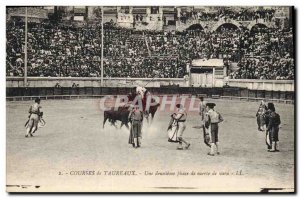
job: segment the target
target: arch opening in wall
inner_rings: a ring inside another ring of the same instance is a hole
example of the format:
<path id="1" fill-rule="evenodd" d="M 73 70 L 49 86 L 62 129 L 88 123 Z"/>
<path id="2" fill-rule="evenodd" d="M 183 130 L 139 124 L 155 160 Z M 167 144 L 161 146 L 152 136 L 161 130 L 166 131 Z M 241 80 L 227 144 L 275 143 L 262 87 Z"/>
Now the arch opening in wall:
<path id="1" fill-rule="evenodd" d="M 203 31 L 204 29 L 201 24 L 194 24 L 190 26 L 185 30 L 196 30 Z"/>
<path id="2" fill-rule="evenodd" d="M 215 29 L 217 30 L 215 31 L 220 32 L 226 30 L 237 30 L 240 28 L 238 26 L 232 23 L 224 23 Z"/>
<path id="3" fill-rule="evenodd" d="M 260 32 L 267 33 L 268 31 L 268 27 L 264 24 L 259 23 L 254 25 L 253 25 L 250 30 L 250 34 L 252 34 L 252 35 L 257 33 Z"/>

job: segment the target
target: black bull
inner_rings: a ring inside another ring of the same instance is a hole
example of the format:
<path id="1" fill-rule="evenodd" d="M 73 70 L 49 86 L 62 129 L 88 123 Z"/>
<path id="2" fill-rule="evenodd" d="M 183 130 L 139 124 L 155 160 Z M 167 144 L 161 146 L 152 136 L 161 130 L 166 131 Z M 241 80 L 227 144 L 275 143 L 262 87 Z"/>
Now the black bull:
<path id="1" fill-rule="evenodd" d="M 130 112 L 130 108 L 128 107 L 120 107 L 116 109 L 113 108 L 109 110 L 104 111 L 104 115 L 103 128 L 107 120 L 113 124 L 114 126 L 116 121 L 121 121 L 121 124 L 120 129 L 124 124 L 128 129 L 129 127 L 128 122 L 129 124 L 129 119 L 128 117 Z M 152 106 L 151 105 L 149 109 L 149 113 L 151 116 L 151 121 L 152 123 L 155 114 L 160 104 L 156 104 Z M 148 117 L 146 117 L 147 119 L 148 122 Z"/>

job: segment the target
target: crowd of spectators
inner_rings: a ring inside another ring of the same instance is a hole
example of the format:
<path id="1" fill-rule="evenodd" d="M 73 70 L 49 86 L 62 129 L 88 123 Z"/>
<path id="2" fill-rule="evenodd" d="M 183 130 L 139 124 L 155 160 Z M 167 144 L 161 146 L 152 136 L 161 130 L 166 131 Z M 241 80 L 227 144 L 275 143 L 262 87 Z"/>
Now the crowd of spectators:
<path id="1" fill-rule="evenodd" d="M 61 24 L 54 24 L 47 22 L 42 23 L 28 23 L 28 45 L 27 47 L 28 61 L 27 65 L 28 69 L 28 76 L 50 76 L 55 77 L 62 76 L 81 76 L 85 77 L 90 76 L 100 76 L 100 68 L 101 40 L 101 27 L 97 24 L 85 24 L 80 26 Z M 17 22 L 17 25 L 13 22 L 8 24 L 7 29 L 7 75 L 14 75 L 24 67 L 24 53 L 22 53 L 24 50 L 24 23 Z M 22 75 L 23 71 L 19 74 Z"/>
<path id="2" fill-rule="evenodd" d="M 24 44 L 25 40 L 24 35 L 24 30 L 25 28 L 24 23 L 14 22 L 10 22 L 12 23 L 7 23 L 6 40 L 6 74 L 9 76 L 23 76 L 24 71 L 24 54 L 22 53 L 24 49 Z"/>
<path id="3" fill-rule="evenodd" d="M 205 59 L 218 58 L 228 58 L 233 61 L 237 61 L 240 55 L 238 50 L 240 45 L 239 34 L 239 30 L 232 28 L 221 29 L 221 31 L 207 32 L 195 30 L 185 31 L 182 35 L 178 37 L 178 43 L 180 56 L 183 60 L 184 58 L 193 60 L 194 59 L 200 59 L 207 58 Z"/>
<path id="4" fill-rule="evenodd" d="M 290 79 L 288 80 L 294 79 L 294 57 L 293 34 L 291 30 L 267 29 L 262 29 L 255 32 L 256 33 L 251 33 L 243 34 L 240 39 L 242 44 L 240 48 L 243 52 L 243 59 L 238 62 L 238 70 L 231 73 L 229 77 L 236 79 L 271 79 L 275 80 Z"/>
<path id="5" fill-rule="evenodd" d="M 250 58 L 242 59 L 238 64 L 239 68 L 240 69 L 230 74 L 230 77 L 234 79 L 262 79 L 283 80 L 293 80 L 294 78 L 294 62 L 292 58 L 288 57 L 281 58 L 279 57 L 274 57 L 270 59 L 271 58 L 262 57 L 264 58 Z"/>
<path id="6" fill-rule="evenodd" d="M 178 58 L 168 57 L 163 58 L 159 57 L 153 57 L 145 58 L 139 57 L 137 58 L 128 58 L 116 60 L 117 59 L 108 59 L 104 61 L 105 75 L 107 77 L 121 77 L 142 78 L 140 77 L 147 78 L 154 78 L 152 77 L 161 78 L 172 78 L 183 77 L 185 69 L 183 64 L 178 63 Z"/>
<path id="7" fill-rule="evenodd" d="M 270 29 L 257 26 L 251 30 L 241 27 L 222 27 L 213 32 L 204 31 L 200 29 L 188 30 L 180 32 L 149 31 L 151 30 L 139 31 L 118 27 L 107 22 L 104 26 L 104 44 L 103 53 L 104 77 L 138 77 L 150 78 L 154 77 L 167 78 L 183 78 L 187 73 L 186 66 L 191 64 L 193 59 L 200 59 L 223 58 L 230 62 L 238 62 L 239 70 L 229 73 L 231 78 L 270 79 L 294 79 L 293 44 L 293 32 L 289 29 Z M 53 24 L 46 21 L 42 23 L 28 23 L 28 76 L 75 77 L 97 77 L 101 75 L 101 27 L 98 23 L 70 24 Z M 8 76 L 22 76 L 24 72 L 24 22 L 9 21 L 7 25 L 7 42 L 6 71 Z"/>
<path id="8" fill-rule="evenodd" d="M 270 8 L 271 9 L 258 9 L 254 10 L 250 8 L 242 8 L 238 10 L 230 8 L 224 7 L 223 8 L 213 11 L 205 12 L 207 11 L 198 11 L 194 10 L 186 11 L 181 11 L 180 14 L 180 21 L 184 23 L 185 23 L 189 20 L 213 21 L 217 21 L 221 19 L 225 20 L 229 19 L 233 19 L 239 21 L 251 21 L 255 20 L 262 19 L 265 21 L 272 21 L 274 18 L 275 10 Z"/>
<path id="9" fill-rule="evenodd" d="M 135 31 L 124 28 L 120 28 L 109 26 L 105 26 L 104 41 L 104 58 L 105 56 L 104 65 L 104 75 L 107 77 L 138 77 L 153 78 L 151 77 L 170 78 L 183 77 L 186 71 L 185 64 L 178 60 L 178 56 L 167 53 L 157 53 L 152 49 L 156 46 L 160 48 L 159 44 L 153 44 L 148 39 L 148 33 L 152 33 L 159 36 L 162 32 L 156 32 L 146 31 L 148 32 Z"/>

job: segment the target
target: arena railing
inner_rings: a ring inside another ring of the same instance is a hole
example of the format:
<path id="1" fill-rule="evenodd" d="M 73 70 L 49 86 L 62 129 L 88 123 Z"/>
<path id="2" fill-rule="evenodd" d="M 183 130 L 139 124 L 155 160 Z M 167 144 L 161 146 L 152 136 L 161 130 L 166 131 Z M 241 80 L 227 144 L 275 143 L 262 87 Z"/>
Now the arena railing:
<path id="1" fill-rule="evenodd" d="M 294 91 L 294 80 L 273 80 L 255 79 L 229 79 L 225 81 L 229 86 L 236 87 L 247 88 L 251 90 L 259 90 L 286 91 Z"/>
<path id="2" fill-rule="evenodd" d="M 111 98 L 115 98 L 118 96 L 114 95 L 48 95 L 46 96 L 22 96 L 6 97 L 7 102 L 8 101 L 32 101 L 36 98 L 39 98 L 43 100 L 62 100 L 81 99 L 92 99 L 105 97 L 110 96 Z M 205 98 L 215 99 L 232 100 L 244 101 L 253 102 L 258 102 L 263 100 L 267 102 L 283 103 L 288 104 L 294 104 L 294 100 L 273 99 L 260 98 L 246 97 L 225 96 L 213 95 L 210 97 L 204 94 L 198 94 L 196 98 L 197 98 L 198 100 L 200 95 Z M 159 97 L 166 96 L 171 97 L 175 95 L 175 96 L 179 97 L 184 96 L 190 98 L 195 95 L 189 94 L 167 94 L 165 95 L 161 94 L 155 95 Z"/>
<path id="3" fill-rule="evenodd" d="M 268 102 L 284 103 L 287 104 L 294 104 L 294 100 L 290 100 L 278 99 L 271 99 L 261 98 L 247 97 L 243 97 L 227 96 L 220 96 L 221 99 L 232 100 L 247 101 L 252 102 L 256 102 L 264 100 Z"/>
<path id="4" fill-rule="evenodd" d="M 81 87 L 100 87 L 101 77 L 27 77 L 28 86 L 24 86 L 24 77 L 6 77 L 6 86 L 9 87 L 48 87 L 54 87 L 58 82 L 62 86 L 67 87 L 71 87 L 74 82 Z M 132 87 L 137 86 L 146 86 L 146 85 L 154 87 L 158 87 L 161 85 L 168 85 L 169 83 L 173 83 L 178 84 L 182 86 L 186 85 L 186 80 L 183 78 L 125 78 L 105 77 L 103 79 L 104 83 L 104 87 L 117 86 L 115 87 L 130 86 Z"/>
<path id="5" fill-rule="evenodd" d="M 294 91 L 294 80 L 271 80 L 249 79 L 228 79 L 223 81 L 225 83 L 232 87 L 238 87 L 252 89 L 268 90 L 287 91 Z M 140 87 L 148 83 L 157 84 L 155 85 L 159 87 L 156 82 L 163 83 L 159 85 L 168 85 L 168 83 L 174 83 L 184 87 L 188 86 L 184 78 L 125 78 L 105 77 L 103 79 L 106 86 L 116 86 L 117 82 L 117 86 L 128 85 L 131 83 L 133 87 L 136 82 Z M 40 87 L 41 83 L 45 83 L 42 86 L 52 87 L 58 82 L 65 82 L 65 86 L 72 86 L 74 81 L 83 82 L 90 81 L 91 85 L 94 81 L 96 83 L 101 81 L 101 77 L 28 77 L 27 80 L 30 84 L 26 87 Z M 23 77 L 6 77 L 6 82 L 7 87 L 24 87 L 23 83 L 24 79 Z M 82 87 L 84 85 L 78 84 Z M 99 86 L 97 83 L 95 86 Z"/>
<path id="6" fill-rule="evenodd" d="M 20 97 L 15 100 L 26 100 L 25 97 L 40 96 L 47 96 L 47 98 L 55 97 L 55 99 L 62 98 L 75 98 L 94 97 L 106 95 L 120 95 L 129 93 L 134 86 L 146 86 L 149 91 L 157 95 L 161 94 L 174 95 L 179 94 L 198 95 L 198 96 L 202 94 L 210 97 L 217 98 L 221 97 L 230 99 L 233 98 L 239 100 L 257 100 L 254 98 L 265 98 L 282 101 L 287 103 L 295 99 L 294 85 L 294 81 L 277 80 L 279 81 L 251 80 L 240 79 L 238 80 L 223 80 L 223 83 L 228 83 L 227 86 L 221 87 L 215 87 L 211 88 L 207 87 L 190 87 L 185 79 L 173 79 L 157 78 L 153 79 L 149 78 L 145 79 L 141 78 L 104 78 L 104 86 L 100 87 L 100 77 L 94 77 L 89 78 L 79 77 L 28 77 L 29 85 L 24 87 L 24 77 L 6 77 L 6 92 L 8 99 L 13 100 L 15 99 L 9 97 Z M 259 86 L 248 87 L 247 83 L 252 84 L 262 83 Z M 267 84 L 266 89 L 263 89 L 263 82 Z M 233 84 L 230 82 L 234 82 L 245 83 L 243 84 Z M 272 85 L 279 85 L 276 88 Z"/>

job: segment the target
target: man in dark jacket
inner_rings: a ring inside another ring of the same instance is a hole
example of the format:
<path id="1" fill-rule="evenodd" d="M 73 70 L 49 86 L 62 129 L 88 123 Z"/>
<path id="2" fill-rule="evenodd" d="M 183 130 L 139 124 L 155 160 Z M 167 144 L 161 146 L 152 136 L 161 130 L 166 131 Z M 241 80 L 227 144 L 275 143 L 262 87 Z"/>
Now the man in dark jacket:
<path id="1" fill-rule="evenodd" d="M 269 151 L 272 152 L 279 152 L 279 140 L 278 136 L 279 130 L 279 126 L 281 123 L 280 116 L 275 111 L 275 107 L 273 103 L 268 103 L 268 109 L 270 112 L 269 117 L 269 121 L 267 126 L 267 130 L 269 133 L 270 143 L 272 147 Z"/>

